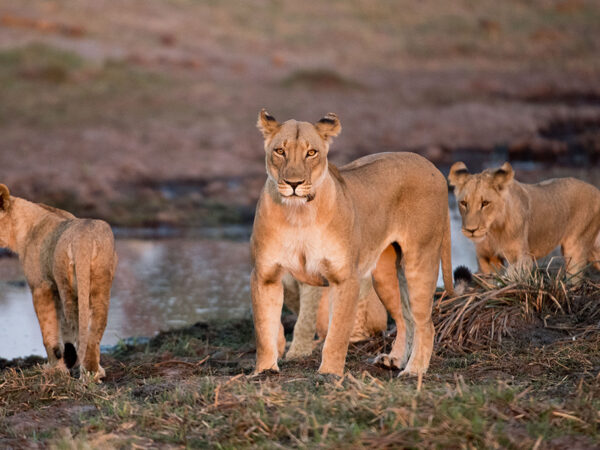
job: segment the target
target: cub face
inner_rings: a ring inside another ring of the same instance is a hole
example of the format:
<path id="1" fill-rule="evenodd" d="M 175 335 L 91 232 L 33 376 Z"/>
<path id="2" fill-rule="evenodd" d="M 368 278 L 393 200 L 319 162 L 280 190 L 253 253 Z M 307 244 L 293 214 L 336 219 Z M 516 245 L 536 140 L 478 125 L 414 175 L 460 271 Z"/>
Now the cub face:
<path id="1" fill-rule="evenodd" d="M 477 174 L 471 175 L 463 162 L 457 162 L 451 168 L 448 178 L 450 185 L 454 187 L 457 201 L 462 220 L 462 231 L 465 236 L 475 242 L 480 242 L 488 233 L 494 223 L 501 224 L 505 214 L 505 197 L 508 187 L 514 179 L 514 171 L 508 162 L 498 169 L 489 169 Z"/>
<path id="2" fill-rule="evenodd" d="M 319 186 L 327 174 L 327 156 L 331 139 L 341 131 L 341 123 L 335 114 L 330 113 L 314 124 L 289 120 L 281 124 L 272 116 L 263 109 L 259 114 L 257 126 L 263 134 L 267 174 L 269 178 L 277 187 L 277 191 L 283 203 L 303 204 L 312 200 L 315 196 Z"/>

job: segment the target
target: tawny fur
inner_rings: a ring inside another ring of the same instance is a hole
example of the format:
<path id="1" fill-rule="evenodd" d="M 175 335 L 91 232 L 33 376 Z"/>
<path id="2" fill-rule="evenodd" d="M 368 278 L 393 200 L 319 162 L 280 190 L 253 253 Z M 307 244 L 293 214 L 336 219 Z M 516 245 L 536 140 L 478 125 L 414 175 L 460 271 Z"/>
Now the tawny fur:
<path id="1" fill-rule="evenodd" d="M 319 372 L 339 375 L 343 373 L 348 345 L 353 329 L 358 303 L 361 279 L 372 276 L 376 293 L 396 322 L 398 333 L 389 355 L 381 355 L 383 363 L 404 368 L 404 373 L 417 374 L 427 371 L 433 347 L 434 328 L 431 319 L 432 302 L 441 258 L 446 290 L 451 291 L 450 235 L 447 187 L 444 177 L 429 161 L 413 153 L 387 153 L 370 155 L 338 169 L 327 162 L 329 141 L 342 130 L 337 116 L 329 114 L 315 124 L 290 120 L 281 124 L 263 110 L 257 123 L 265 139 L 267 179 L 258 203 L 251 242 L 254 267 L 251 277 L 253 312 L 257 345 L 256 373 L 268 370 L 278 370 L 277 360 L 282 347 L 280 318 L 284 295 L 282 278 L 287 272 L 304 284 L 327 287 L 331 309 Z M 411 348 L 402 309 L 393 242 L 399 245 L 408 288 L 411 320 L 414 324 L 414 344 Z"/>
<path id="2" fill-rule="evenodd" d="M 518 271 L 529 268 L 534 260 L 548 255 L 555 247 L 560 246 L 567 265 L 567 272 L 577 281 L 583 268 L 590 262 L 600 271 L 600 190 L 589 184 L 573 178 L 549 179 L 537 184 L 527 184 L 516 181 L 512 167 L 507 162 L 500 169 L 489 169 L 477 174 L 469 174 L 465 163 L 457 162 L 451 168 L 448 180 L 454 186 L 461 216 L 463 233 L 475 243 L 479 269 L 483 274 L 501 270 L 504 260 Z"/>
<path id="3" fill-rule="evenodd" d="M 315 341 L 315 332 L 321 340 L 325 338 L 329 324 L 329 297 L 328 288 L 312 286 L 299 282 L 287 273 L 283 278 L 284 292 L 284 304 L 298 316 L 294 329 L 293 338 L 289 350 L 285 355 L 286 359 L 294 359 L 307 356 L 311 354 L 317 341 Z M 384 306 L 374 291 L 371 278 L 367 277 L 361 281 L 357 312 L 349 342 L 358 342 L 373 336 L 378 332 L 384 331 L 387 327 L 387 313 Z"/>
<path id="4" fill-rule="evenodd" d="M 77 359 L 73 364 L 93 373 L 98 381 L 105 373 L 100 364 L 100 342 L 106 326 L 111 287 L 117 261 L 112 231 L 107 223 L 99 220 L 79 219 L 65 211 L 11 196 L 7 187 L 0 183 L 0 246 L 7 247 L 19 255 L 20 262 L 33 296 L 33 300 L 50 366 L 67 370 L 63 357 L 66 343 L 73 344 L 77 352 Z"/>

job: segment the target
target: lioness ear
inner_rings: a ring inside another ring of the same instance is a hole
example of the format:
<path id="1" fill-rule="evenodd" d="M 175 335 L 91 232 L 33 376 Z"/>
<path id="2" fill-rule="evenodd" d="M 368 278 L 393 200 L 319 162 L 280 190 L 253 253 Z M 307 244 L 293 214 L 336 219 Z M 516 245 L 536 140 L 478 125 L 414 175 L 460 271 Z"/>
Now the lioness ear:
<path id="1" fill-rule="evenodd" d="M 502 166 L 493 173 L 493 179 L 494 183 L 499 190 L 503 190 L 506 187 L 513 181 L 514 177 L 514 172 L 511 165 L 506 161 Z"/>
<path id="2" fill-rule="evenodd" d="M 263 108 L 260 112 L 258 118 L 257 125 L 258 129 L 262 132 L 264 138 L 267 139 L 279 130 L 280 125 L 272 115 L 271 115 Z"/>
<path id="3" fill-rule="evenodd" d="M 328 113 L 315 124 L 315 128 L 319 134 L 324 140 L 329 142 L 331 138 L 336 136 L 340 133 L 342 128 L 339 119 L 335 113 Z"/>
<path id="4" fill-rule="evenodd" d="M 9 190 L 7 186 L 3 184 L 0 184 L 0 212 L 4 212 L 9 209 L 10 203 L 10 194 Z"/>
<path id="5" fill-rule="evenodd" d="M 467 177 L 469 176 L 469 172 L 466 165 L 462 162 L 456 162 L 451 166 L 448 178 L 449 183 L 451 186 L 460 188 L 466 181 Z"/>

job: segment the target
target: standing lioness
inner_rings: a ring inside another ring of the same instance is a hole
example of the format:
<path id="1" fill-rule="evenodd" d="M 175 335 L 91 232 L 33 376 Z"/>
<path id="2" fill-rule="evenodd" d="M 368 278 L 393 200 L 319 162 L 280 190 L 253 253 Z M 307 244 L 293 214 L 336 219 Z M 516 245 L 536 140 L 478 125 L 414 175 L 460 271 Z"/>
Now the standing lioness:
<path id="1" fill-rule="evenodd" d="M 100 342 L 106 326 L 111 287 L 117 261 L 112 231 L 107 223 L 99 220 L 79 219 L 65 211 L 11 196 L 7 187 L 0 183 L 0 247 L 7 247 L 18 254 L 28 283 L 32 291 L 34 306 L 40 325 L 49 364 L 65 370 L 80 365 L 89 372 L 95 372 L 95 378 L 99 379 L 105 375 L 100 363 Z"/>
<path id="2" fill-rule="evenodd" d="M 600 271 L 600 191 L 592 185 L 573 178 L 550 179 L 537 184 L 520 183 L 514 179 L 514 171 L 508 162 L 498 169 L 489 169 L 477 174 L 470 174 L 464 162 L 457 162 L 451 167 L 448 180 L 455 188 L 461 216 L 463 234 L 475 243 L 479 269 L 482 273 L 489 273 L 502 267 L 503 259 L 512 264 L 517 264 L 517 268 L 531 266 L 532 260 L 546 256 L 559 244 L 566 260 L 568 274 L 576 276 L 589 262 L 593 262 L 596 268 Z"/>
<path id="3" fill-rule="evenodd" d="M 315 286 L 329 286 L 330 304 L 330 324 L 324 344 L 320 373 L 342 375 L 357 306 L 361 278 L 372 276 L 376 292 L 396 322 L 397 336 L 390 353 L 381 359 L 386 364 L 405 368 L 404 373 L 417 374 L 427 370 L 433 347 L 434 329 L 431 318 L 432 303 L 441 257 L 446 288 L 451 291 L 450 236 L 447 185 L 443 175 L 426 159 L 411 153 L 386 153 L 369 155 L 339 169 L 327 162 L 330 139 L 340 133 L 341 125 L 336 115 L 330 113 L 315 124 L 290 120 L 281 124 L 263 110 L 259 115 L 258 125 L 265 139 L 267 180 L 258 202 L 251 243 L 254 266 L 251 278 L 253 313 L 257 345 L 256 373 L 268 370 L 278 370 L 278 343 L 283 295 L 282 276 L 288 272 L 298 281 Z M 397 252 L 402 258 L 408 287 L 410 308 L 414 330 L 413 349 L 409 349 L 396 272 Z"/>

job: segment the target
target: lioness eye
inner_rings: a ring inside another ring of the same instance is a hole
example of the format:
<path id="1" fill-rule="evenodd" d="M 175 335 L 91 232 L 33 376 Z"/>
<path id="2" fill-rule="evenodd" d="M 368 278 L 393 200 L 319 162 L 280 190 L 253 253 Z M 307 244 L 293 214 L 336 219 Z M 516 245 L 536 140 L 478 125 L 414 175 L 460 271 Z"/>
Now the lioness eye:
<path id="1" fill-rule="evenodd" d="M 317 150 L 313 149 L 312 149 L 308 151 L 307 154 L 308 157 L 311 157 L 317 154 Z"/>
<path id="2" fill-rule="evenodd" d="M 284 155 L 285 153 L 284 149 L 282 148 L 277 148 L 273 150 L 275 151 L 274 152 L 279 155 Z"/>
<path id="3" fill-rule="evenodd" d="M 491 203 L 488 201 L 484 201 L 486 200 L 482 201 L 481 206 L 482 208 L 487 206 Z"/>
<path id="4" fill-rule="evenodd" d="M 461 200 L 460 205 L 466 208 L 467 207 L 467 203 L 466 201 L 462 201 Z"/>

